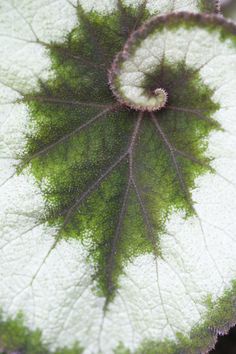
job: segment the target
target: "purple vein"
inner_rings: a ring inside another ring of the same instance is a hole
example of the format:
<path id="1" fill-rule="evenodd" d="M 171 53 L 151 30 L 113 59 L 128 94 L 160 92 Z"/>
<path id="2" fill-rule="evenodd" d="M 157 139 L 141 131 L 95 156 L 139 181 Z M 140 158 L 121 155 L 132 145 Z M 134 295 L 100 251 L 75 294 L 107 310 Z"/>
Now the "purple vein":
<path id="1" fill-rule="evenodd" d="M 210 170 L 210 171 L 214 171 L 214 169 L 209 165 L 207 163 L 196 158 L 192 155 L 181 150 L 175 149 L 176 154 L 177 154 L 194 163 L 204 167 Z"/>
<path id="2" fill-rule="evenodd" d="M 187 113 L 191 113 L 198 117 L 200 119 L 208 122 L 212 124 L 218 124 L 213 119 L 209 118 L 203 114 L 201 113 L 205 111 L 203 110 L 192 109 L 190 108 L 180 107 L 168 105 L 166 108 L 171 110 L 176 111 Z"/>
<path id="3" fill-rule="evenodd" d="M 131 141 L 128 148 L 123 154 L 119 156 L 117 160 L 105 170 L 97 180 L 90 185 L 86 191 L 81 194 L 78 198 L 76 198 L 72 206 L 63 210 L 60 214 L 61 216 L 65 215 L 65 218 L 62 227 L 63 230 L 73 216 L 76 210 L 93 191 L 96 190 L 103 180 L 108 177 L 113 170 L 125 159 L 125 157 L 129 156 L 129 162 L 131 158 L 130 156 L 133 154 L 133 150 L 135 143 L 136 137 L 137 137 L 140 125 L 143 115 L 144 114 L 140 114 L 138 120 L 131 138 Z M 129 177 L 130 181 L 133 178 L 131 174 Z"/>
<path id="4" fill-rule="evenodd" d="M 31 96 L 27 97 L 26 95 L 25 99 L 22 99 L 22 101 L 34 100 L 48 103 L 52 103 L 70 105 L 83 106 L 87 107 L 100 108 L 105 108 L 111 105 L 106 104 L 100 104 L 96 103 L 84 102 L 76 100 L 65 100 L 58 97 L 48 97 L 40 96 L 34 95 L 36 96 Z"/>
<path id="5" fill-rule="evenodd" d="M 48 43 L 42 42 L 44 43 L 40 43 L 48 49 L 50 50 L 52 49 L 62 53 L 63 54 L 68 58 L 74 59 L 75 60 L 81 64 L 87 66 L 87 67 L 91 67 L 95 69 L 105 70 L 104 65 L 102 64 L 97 64 L 93 62 L 89 59 L 87 58 L 83 58 L 82 55 L 74 54 L 71 50 L 70 48 L 65 48 L 57 46 L 54 46 L 49 43 Z"/>
<path id="6" fill-rule="evenodd" d="M 90 186 L 90 187 L 77 198 L 71 207 L 67 208 L 60 213 L 60 215 L 65 215 L 65 218 L 63 224 L 63 228 L 67 225 L 72 216 L 74 215 L 75 211 L 88 196 L 98 187 L 101 183 L 121 162 L 128 154 L 128 151 L 127 151 L 121 155 L 112 165 L 107 168 L 105 172 L 93 183 Z"/>
<path id="7" fill-rule="evenodd" d="M 158 256 L 157 243 L 154 237 L 153 232 L 153 227 L 149 219 L 149 216 L 147 211 L 145 205 L 138 187 L 133 177 L 132 180 L 132 185 L 134 189 L 135 193 L 137 197 L 138 202 L 140 206 L 144 222 L 148 232 L 149 238 L 152 244 L 155 257 L 157 257 Z"/>
<path id="8" fill-rule="evenodd" d="M 143 114 L 141 112 L 140 114 L 133 135 L 132 134 L 129 150 L 129 182 L 130 184 L 133 188 L 137 197 L 138 202 L 140 206 L 144 222 L 147 228 L 147 229 L 154 251 L 156 257 L 158 255 L 155 238 L 154 239 L 153 232 L 153 228 L 149 219 L 148 213 L 146 209 L 140 192 L 135 180 L 135 178 L 133 170 L 133 165 L 134 155 L 135 145 L 140 128 L 141 122 L 143 118 Z"/>
<path id="9" fill-rule="evenodd" d="M 110 251 L 106 266 L 107 270 L 107 281 L 108 291 L 111 293 L 113 289 L 112 274 L 114 267 L 114 260 L 116 247 L 119 240 L 121 236 L 122 228 L 127 208 L 128 199 L 131 185 L 133 177 L 133 156 L 135 144 L 139 133 L 140 127 L 143 117 L 142 111 L 139 115 L 135 125 L 134 130 L 131 137 L 129 146 L 127 152 L 129 159 L 129 172 L 127 184 L 126 186 L 122 204 L 117 224 L 114 236 L 112 240 L 111 247 L 111 251 Z M 108 304 L 106 301 L 104 309 Z"/>
<path id="10" fill-rule="evenodd" d="M 32 155 L 27 159 L 23 161 L 23 165 L 27 164 L 28 163 L 33 160 L 33 159 L 43 155 L 56 147 L 61 144 L 67 141 L 71 138 L 78 134 L 100 118 L 106 116 L 107 113 L 110 112 L 115 109 L 119 105 L 115 104 L 114 104 L 104 110 L 77 128 L 71 132 L 63 136 L 63 137 L 49 145 Z"/>
<path id="11" fill-rule="evenodd" d="M 152 121 L 154 124 L 156 128 L 156 130 L 161 139 L 166 147 L 167 151 L 168 151 L 172 161 L 174 169 L 175 169 L 180 186 L 182 191 L 190 205 L 193 210 L 195 212 L 192 201 L 187 188 L 184 178 L 182 174 L 181 169 L 177 160 L 176 153 L 177 150 L 173 147 L 160 125 L 157 118 L 156 117 L 153 113 L 150 113 Z"/>
<path id="12" fill-rule="evenodd" d="M 116 247 L 121 236 L 122 228 L 127 208 L 128 201 L 130 189 L 130 179 L 129 179 L 126 187 L 123 199 L 122 207 L 121 208 L 118 221 L 115 232 L 114 237 L 112 240 L 111 248 L 109 254 L 108 259 L 106 263 L 106 274 L 108 293 L 111 294 L 113 290 L 114 286 L 112 278 L 115 263 L 114 259 L 116 254 Z M 106 302 L 104 308 L 105 309 L 108 304 L 108 302 Z"/>
<path id="13" fill-rule="evenodd" d="M 138 13 L 137 18 L 133 27 L 132 32 L 135 31 L 136 28 L 139 27 L 140 23 L 142 20 L 145 14 L 145 13 L 147 6 L 147 0 L 143 0 L 139 7 L 139 9 Z"/>

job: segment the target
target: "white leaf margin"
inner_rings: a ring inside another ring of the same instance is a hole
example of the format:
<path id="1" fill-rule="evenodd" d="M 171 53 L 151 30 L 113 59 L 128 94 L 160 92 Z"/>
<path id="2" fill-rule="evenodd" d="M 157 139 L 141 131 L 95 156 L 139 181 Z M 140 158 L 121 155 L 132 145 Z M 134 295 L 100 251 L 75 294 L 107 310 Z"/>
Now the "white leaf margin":
<path id="1" fill-rule="evenodd" d="M 198 186 L 193 197 L 197 202 L 199 215 L 205 220 L 203 234 L 198 220 L 184 221 L 180 214 L 173 215 L 168 226 L 169 235 L 164 235 L 162 247 L 165 261 L 159 261 L 157 267 L 151 255 L 140 256 L 126 268 L 126 276 L 121 279 L 121 287 L 105 318 L 102 311 L 104 300 L 93 295 L 90 276 L 92 266 L 86 263 L 86 251 L 77 241 L 62 242 L 53 249 L 55 229 L 36 224 L 37 217 L 44 213 L 44 205 L 40 190 L 36 187 L 33 177 L 27 173 L 20 176 L 12 176 L 14 172 L 15 156 L 24 146 L 23 136 L 27 126 L 28 114 L 27 109 L 23 104 L 11 103 L 21 96 L 17 91 L 27 91 L 36 87 L 38 77 L 47 78 L 50 74 L 50 63 L 45 49 L 34 41 L 39 37 L 42 41 L 59 40 L 77 23 L 73 3 L 65 0 L 14 0 L 1 0 L 0 31 L 0 53 L 1 57 L 0 70 L 0 162 L 0 181 L 8 181 L 0 188 L 0 281 L 1 285 L 0 303 L 5 315 L 15 316 L 20 309 L 24 312 L 26 324 L 33 329 L 38 328 L 42 330 L 43 339 L 52 350 L 59 346 L 72 346 L 77 339 L 85 349 L 86 354 L 95 353 L 101 350 L 105 354 L 110 354 L 120 341 L 133 351 L 146 338 L 160 339 L 167 338 L 173 339 L 176 331 L 188 333 L 192 326 L 199 322 L 206 309 L 202 301 L 207 294 L 211 294 L 215 300 L 230 286 L 230 281 L 236 277 L 236 221 L 234 216 L 236 209 L 236 152 L 235 93 L 230 92 L 228 83 L 232 82 L 234 66 L 228 74 L 229 79 L 218 93 L 220 97 L 224 95 L 226 108 L 221 109 L 215 118 L 221 122 L 227 132 L 211 134 L 209 154 L 216 157 L 214 165 L 219 174 L 214 176 L 209 174 L 198 179 Z M 84 7 L 89 10 L 111 11 L 116 2 L 102 1 L 84 1 Z M 183 2 L 176 1 L 176 10 L 192 9 L 196 11 L 196 2 L 190 1 Z M 158 2 L 160 8 L 155 8 L 156 2 L 149 1 L 149 7 L 154 12 L 165 9 L 166 0 Z"/>

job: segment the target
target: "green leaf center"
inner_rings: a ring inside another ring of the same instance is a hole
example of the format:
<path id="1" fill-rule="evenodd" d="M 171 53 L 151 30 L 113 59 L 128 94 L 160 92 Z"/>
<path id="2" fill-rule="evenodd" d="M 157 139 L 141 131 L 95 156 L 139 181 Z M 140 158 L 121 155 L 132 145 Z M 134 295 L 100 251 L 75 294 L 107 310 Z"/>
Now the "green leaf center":
<path id="1" fill-rule="evenodd" d="M 141 254 L 152 253 L 154 257 L 161 257 L 160 238 L 165 231 L 165 226 L 172 213 L 178 211 L 184 212 L 187 218 L 195 214 L 191 193 L 195 186 L 196 177 L 211 170 L 210 159 L 206 154 L 207 146 L 207 137 L 212 130 L 219 129 L 218 125 L 211 117 L 218 107 L 211 99 L 213 92 L 201 82 L 198 72 L 186 67 L 182 62 L 172 65 L 163 58 L 162 65 L 157 66 L 144 80 L 143 86 L 146 91 L 153 92 L 158 86 L 169 92 L 166 108 L 157 113 L 138 112 L 120 104 L 113 95 L 108 84 L 107 74 L 116 53 L 120 51 L 128 34 L 140 24 L 146 15 L 145 11 L 134 13 L 131 9 L 124 8 L 110 16 L 104 16 L 93 13 L 86 14 L 79 8 L 80 25 L 70 32 L 63 43 L 52 43 L 48 45 L 54 77 L 46 82 L 40 82 L 40 88 L 37 92 L 25 95 L 24 100 L 30 109 L 32 132 L 28 134 L 26 151 L 22 158 L 22 167 L 29 165 L 32 173 L 36 178 L 44 196 L 46 206 L 45 221 L 58 228 L 55 238 L 55 244 L 63 238 L 74 238 L 81 241 L 87 249 L 89 261 L 93 264 L 98 293 L 106 297 L 108 302 L 112 299 L 119 284 L 119 278 L 128 262 Z"/>

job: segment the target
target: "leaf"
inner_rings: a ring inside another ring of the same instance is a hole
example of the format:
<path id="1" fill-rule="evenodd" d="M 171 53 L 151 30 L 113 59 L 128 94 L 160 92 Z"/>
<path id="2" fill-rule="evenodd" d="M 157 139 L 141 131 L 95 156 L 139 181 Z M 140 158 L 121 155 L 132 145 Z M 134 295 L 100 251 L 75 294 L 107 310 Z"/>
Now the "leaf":
<path id="1" fill-rule="evenodd" d="M 7 318 L 4 321 L 1 313 L 0 332 L 0 352 L 3 354 L 19 354 L 24 353 L 45 354 L 49 354 L 50 352 L 47 347 L 43 345 L 41 339 L 41 335 L 39 331 L 30 331 L 23 323 L 23 317 L 21 313 L 14 319 Z M 82 348 L 80 348 L 76 344 L 73 349 L 69 349 L 65 348 L 57 350 L 53 353 L 58 354 L 79 354 L 83 352 Z"/>
<path id="2" fill-rule="evenodd" d="M 15 316 L 19 310 L 23 311 L 25 323 L 33 330 L 41 329 L 43 344 L 54 351 L 59 347 L 72 347 L 76 341 L 88 352 L 101 352 L 164 353 L 197 353 L 214 345 L 216 333 L 226 331 L 235 320 L 235 273 L 235 228 L 233 214 L 235 202 L 234 149 L 235 77 L 235 25 L 217 16 L 182 13 L 153 18 L 140 27 L 150 16 L 150 4 L 130 7 L 119 1 L 116 11 L 104 1 L 101 5 L 102 13 L 84 11 L 83 7 L 60 1 L 56 10 L 54 2 L 49 4 L 55 17 L 64 21 L 52 21 L 53 35 L 49 37 L 48 18 L 45 24 L 46 34 L 35 32 L 34 21 L 44 18 L 49 9 L 36 10 L 39 3 L 23 4 L 20 11 L 16 3 L 3 4 L 5 24 L 8 12 L 22 21 L 17 29 L 3 39 L 1 48 L 10 48 L 3 59 L 11 53 L 11 59 L 1 64 L 1 90 L 3 142 L 2 157 L 6 159 L 1 192 L 3 234 L 1 238 L 1 280 L 4 285 L 0 303 L 6 316 Z M 159 107 L 151 104 L 160 92 L 169 94 Z M 85 9 L 93 9 L 99 3 L 87 3 Z M 175 2 L 176 9 L 183 8 L 182 3 Z M 14 157 L 17 173 L 13 171 Z M 29 29 L 25 34 L 21 27 Z M 27 70 L 22 65 L 26 60 Z"/>

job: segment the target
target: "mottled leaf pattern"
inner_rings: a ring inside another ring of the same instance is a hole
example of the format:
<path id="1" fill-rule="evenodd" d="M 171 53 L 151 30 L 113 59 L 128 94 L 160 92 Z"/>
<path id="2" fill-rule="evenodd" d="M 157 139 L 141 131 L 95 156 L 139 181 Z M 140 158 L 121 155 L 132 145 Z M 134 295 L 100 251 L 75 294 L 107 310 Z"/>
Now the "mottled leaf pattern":
<path id="1" fill-rule="evenodd" d="M 87 1 L 79 4 L 64 0 L 34 2 L 13 0 L 9 2 L 2 1 L 0 82 L 2 131 L 1 214 L 2 236 L 0 240 L 2 293 L 0 299 L 3 312 L 0 343 L 1 350 L 33 353 L 50 351 L 57 353 L 196 353 L 205 351 L 214 345 L 216 333 L 226 331 L 234 321 L 235 295 L 235 225 L 233 216 L 235 208 L 235 122 L 236 65 L 235 25 L 216 15 L 193 14 L 200 9 L 205 12 L 216 11 L 214 1 L 207 8 L 205 2 L 187 1 L 137 2 Z M 8 339 L 12 329 L 16 333 L 11 347 Z M 23 311 L 23 319 L 9 320 L 19 312 Z M 167 14 L 175 10 L 192 11 Z M 150 107 L 157 96 L 157 106 Z M 162 102 L 161 93 L 167 93 Z M 153 14 L 162 16 L 151 18 Z"/>

